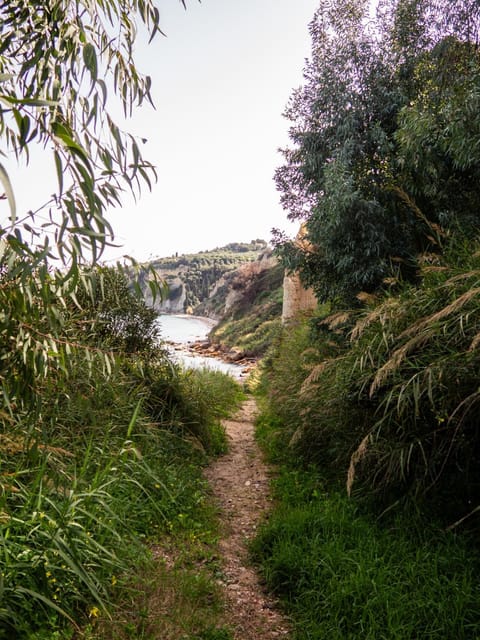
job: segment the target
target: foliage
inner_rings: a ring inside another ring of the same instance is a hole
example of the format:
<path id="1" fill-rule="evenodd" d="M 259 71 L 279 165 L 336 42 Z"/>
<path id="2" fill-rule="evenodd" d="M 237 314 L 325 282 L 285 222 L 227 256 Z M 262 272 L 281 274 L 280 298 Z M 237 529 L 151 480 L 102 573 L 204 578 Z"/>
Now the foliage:
<path id="1" fill-rule="evenodd" d="M 215 558 L 209 556 L 205 545 L 201 546 L 195 542 L 185 543 L 181 555 L 171 567 L 162 561 L 141 567 L 134 584 L 135 588 L 125 589 L 124 598 L 114 620 L 98 620 L 87 640 L 187 640 L 233 640 L 229 629 L 221 625 L 223 604 L 220 587 L 215 579 L 216 564 Z M 213 541 L 207 541 L 212 547 Z"/>
<path id="2" fill-rule="evenodd" d="M 107 110 L 108 92 L 118 95 L 125 116 L 130 115 L 134 107 L 150 100 L 151 78 L 141 76 L 135 67 L 133 54 L 137 35 L 137 18 L 147 29 L 152 39 L 160 31 L 158 10 L 151 1 L 141 2 L 134 0 L 124 3 L 100 1 L 96 3 L 55 0 L 46 5 L 30 2 L 10 2 L 2 4 L 1 19 L 3 27 L 0 60 L 2 112 L 0 118 L 0 129 L 6 149 L 16 158 L 28 160 L 34 145 L 53 149 L 52 166 L 57 169 L 58 189 L 51 204 L 49 224 L 41 225 L 35 212 L 28 214 L 25 221 L 16 218 L 13 193 L 6 172 L 2 169 L 2 178 L 11 207 L 11 228 L 3 229 L 3 241 L 27 260 L 32 246 L 37 246 L 39 258 L 44 260 L 51 250 L 52 238 L 57 252 L 62 259 L 80 260 L 85 246 L 89 247 L 95 261 L 113 230 L 105 216 L 106 207 L 119 203 L 122 188 L 139 189 L 143 181 L 149 186 L 155 173 L 151 164 L 142 159 L 138 140 L 121 130 Z M 25 231 L 32 242 L 22 238 Z"/>
<path id="3" fill-rule="evenodd" d="M 441 250 L 445 232 L 476 222 L 478 159 L 470 141 L 476 139 L 478 55 L 475 48 L 479 13 L 474 2 L 432 2 L 421 0 L 383 1 L 374 20 L 368 19 L 369 3 L 322 2 L 310 25 L 313 53 L 304 70 L 305 84 L 294 92 L 285 114 L 293 124 L 290 133 L 293 146 L 283 151 L 286 163 L 277 170 L 276 180 L 283 205 L 291 219 L 305 220 L 308 243 L 297 245 L 276 234 L 277 249 L 287 267 L 299 270 L 306 284 L 312 285 L 322 301 L 339 299 L 352 303 L 358 291 L 375 291 L 390 277 L 416 278 L 420 252 Z"/>
<path id="4" fill-rule="evenodd" d="M 129 354 L 154 350 L 157 346 L 159 341 L 159 329 L 157 321 L 157 315 L 153 308 L 149 307 L 131 284 L 127 275 L 121 267 L 98 267 L 89 271 L 86 278 L 82 280 L 76 293 L 76 299 L 81 309 L 76 311 L 84 324 L 91 320 L 90 330 L 94 336 L 95 344 L 107 350 L 114 350 Z"/>
<path id="5" fill-rule="evenodd" d="M 140 75 L 134 64 L 133 50 L 136 42 L 138 22 L 146 28 L 152 39 L 159 31 L 159 12 L 152 2 L 75 2 L 56 0 L 40 5 L 35 2 L 7 2 L 1 6 L 2 42 L 0 49 L 0 96 L 3 106 L 0 116 L 0 129 L 7 161 L 28 162 L 35 148 L 52 150 L 51 161 L 52 171 L 57 171 L 58 185 L 52 201 L 32 212 L 17 212 L 14 193 L 6 168 L 0 165 L 0 178 L 10 210 L 0 228 L 0 292 L 2 307 L 0 318 L 0 349 L 3 359 L 1 411 L 12 415 L 38 406 L 38 385 L 53 372 L 61 378 L 71 371 L 70 355 L 76 349 L 83 348 L 87 367 L 100 358 L 106 371 L 112 367 L 111 357 L 91 341 L 92 319 L 73 318 L 72 310 L 79 307 L 79 297 L 91 296 L 96 285 L 90 281 L 86 263 L 95 263 L 114 234 L 105 214 L 108 208 L 120 203 L 120 195 L 125 188 L 138 194 L 143 183 L 150 187 L 155 175 L 154 167 L 142 158 L 138 140 L 121 130 L 111 115 L 113 97 L 117 97 L 127 118 L 135 106 L 150 101 L 150 79 Z M 123 324 L 121 341 L 129 341 Z"/>
<path id="6" fill-rule="evenodd" d="M 278 236 L 277 250 L 288 269 L 296 270 L 334 310 L 322 310 L 312 322 L 289 326 L 264 362 L 263 388 L 268 397 L 258 436 L 275 461 L 287 465 L 280 475 L 277 507 L 252 546 L 270 588 L 279 595 L 296 622 L 297 637 L 451 637 L 474 638 L 479 634 L 476 532 L 479 524 L 478 351 L 478 241 L 478 177 L 478 2 L 381 1 L 373 22 L 366 19 L 365 3 L 322 2 L 311 24 L 312 56 L 305 70 L 305 85 L 295 92 L 285 114 L 291 119 L 293 147 L 284 151 L 286 164 L 276 172 L 277 185 L 290 218 L 306 221 L 307 241 L 296 245 Z"/>
<path id="7" fill-rule="evenodd" d="M 461 223 L 463 233 L 467 234 L 478 226 L 477 204 L 478 200 L 477 188 L 479 167 L 478 144 L 480 124 L 476 116 L 480 83 L 479 57 L 475 45 L 469 42 L 461 42 L 451 35 L 440 40 L 415 68 L 415 73 L 423 89 L 416 98 L 400 111 L 398 128 L 395 135 L 398 145 L 398 165 L 402 172 L 401 177 L 404 189 L 414 196 L 420 208 L 430 220 L 450 229 Z"/>
<path id="8" fill-rule="evenodd" d="M 153 566 L 145 541 L 155 535 L 187 537 L 192 543 L 212 528 L 212 512 L 206 505 L 201 467 L 210 452 L 226 446 L 219 418 L 238 402 L 239 390 L 221 380 L 199 372 L 192 377 L 178 370 L 158 347 L 154 312 L 134 296 L 124 271 L 97 267 L 106 244 L 114 238 L 106 210 L 120 203 L 121 192 L 129 189 L 136 197 L 144 185 L 150 188 L 155 175 L 154 167 L 141 156 L 141 142 L 122 130 L 113 117 L 115 95 L 127 119 L 135 107 L 150 101 L 150 78 L 141 76 L 133 61 L 138 32 L 146 29 L 152 39 L 159 32 L 159 12 L 152 1 L 103 2 L 55 0 L 45 3 L 11 1 L 1 6 L 2 40 L 0 47 L 0 129 L 7 161 L 28 162 L 36 147 L 51 155 L 52 170 L 57 172 L 58 186 L 51 202 L 30 213 L 18 212 L 7 166 L 0 165 L 0 177 L 10 214 L 0 229 L 0 356 L 2 360 L 0 422 L 0 535 L 2 546 L 0 620 L 1 638 L 70 638 L 89 622 L 91 632 L 99 617 L 111 618 L 114 598 L 130 590 L 129 581 L 136 567 Z M 153 422 L 150 412 L 162 402 L 161 389 L 170 400 Z M 214 617 L 194 630 L 214 634 Z M 214 592 L 212 581 L 202 587 L 206 604 Z"/>
<path id="9" fill-rule="evenodd" d="M 478 408 L 478 244 L 467 244 L 454 250 L 442 264 L 426 264 L 421 288 L 406 284 L 396 295 L 389 294 L 371 302 L 369 310 L 330 314 L 316 321 L 313 334 L 304 325 L 284 336 L 277 352 L 271 358 L 266 369 L 269 385 L 270 407 L 281 423 L 292 448 L 306 460 L 321 465 L 325 473 L 344 483 L 359 496 L 376 493 L 376 509 L 386 507 L 402 496 L 408 496 L 424 509 L 437 511 L 448 526 L 455 523 L 475 526 L 477 513 L 479 444 L 477 428 Z"/>
<path id="10" fill-rule="evenodd" d="M 2 378 L 4 406 L 0 418 L 0 535 L 2 542 L 2 595 L 0 607 L 0 637 L 23 638 L 62 629 L 67 623 L 70 630 L 88 618 L 111 615 L 114 588 L 147 552 L 141 541 L 156 535 L 197 535 L 206 514 L 200 468 L 209 455 L 225 448 L 225 436 L 219 420 L 239 402 L 240 390 L 232 379 L 204 372 L 184 373 L 169 361 L 163 348 L 156 345 L 156 315 L 131 291 L 125 272 L 99 268 L 81 276 L 76 290 L 57 307 L 53 292 L 68 286 L 56 271 L 48 277 L 49 304 L 41 305 L 41 295 L 28 297 L 5 276 L 0 295 L 4 296 L 4 337 L 24 329 L 41 342 L 37 350 L 35 341 L 0 342 L 6 369 Z M 47 313 L 59 324 L 53 337 Z M 42 287 L 41 279 L 33 277 L 30 286 Z M 46 348 L 50 359 L 37 362 Z"/>
<path id="11" fill-rule="evenodd" d="M 469 245 L 464 250 L 455 252 L 455 259 L 439 271 L 427 269 L 421 289 L 406 288 L 397 297 L 388 297 L 360 318 L 353 330 L 351 354 L 356 380 L 349 379 L 349 390 L 358 405 L 363 408 L 370 404 L 368 426 L 351 461 L 350 474 L 367 477 L 370 484 L 381 488 L 402 485 L 416 492 L 429 492 L 436 503 L 443 502 L 443 512 L 466 516 L 475 511 L 480 479 L 478 474 L 479 444 L 477 426 L 477 383 L 479 367 L 477 337 L 479 330 L 478 309 L 478 247 Z"/>
<path id="12" fill-rule="evenodd" d="M 176 383 L 166 375 L 174 366 L 160 359 L 148 376 L 140 377 L 141 360 L 116 361 L 108 377 L 98 362 L 85 366 L 84 351 L 70 354 L 75 361 L 68 379 L 47 378 L 42 389 L 42 411 L 29 423 L 29 416 L 17 416 L 0 435 L 0 515 L 0 534 L 2 542 L 2 596 L 0 608 L 0 637 L 25 638 L 41 629 L 73 628 L 87 619 L 108 618 L 112 612 L 112 601 L 124 590 L 129 591 L 130 575 L 140 561 L 148 563 L 148 551 L 143 542 L 162 536 L 175 536 L 201 540 L 211 529 L 211 513 L 205 501 L 205 483 L 201 475 L 201 467 L 207 459 L 207 452 L 217 451 L 226 441 L 216 417 L 226 415 L 238 400 L 239 390 L 232 380 L 202 372 L 191 375 L 174 370 L 177 377 L 175 395 L 154 423 L 150 416 L 152 395 L 163 385 L 166 392 Z"/>
<path id="13" fill-rule="evenodd" d="M 467 540 L 460 540 L 450 533 L 442 533 L 431 524 L 419 530 L 415 526 L 419 521 L 408 514 L 400 515 L 390 522 L 377 523 L 357 509 L 345 496 L 326 488 L 317 471 L 300 471 L 287 462 L 281 469 L 275 483 L 275 511 L 261 527 L 251 546 L 252 557 L 258 563 L 268 587 L 280 600 L 293 625 L 293 638 L 337 639 L 362 637 L 370 639 L 387 638 L 402 640 L 421 637 L 438 638 L 452 637 L 473 640 L 479 633 L 477 560 L 473 562 Z"/>
<path id="14" fill-rule="evenodd" d="M 145 387 L 144 407 L 150 419 L 161 424 L 170 424 L 181 435 L 193 439 L 197 445 L 212 454 L 224 453 L 226 446 L 225 434 L 219 422 L 238 407 L 243 395 L 238 384 L 232 378 L 217 371 L 192 369 L 183 371 L 169 361 L 145 363 L 137 373 L 139 383 Z"/>
<path id="15" fill-rule="evenodd" d="M 322 300 L 349 295 L 351 291 L 370 290 L 379 285 L 389 272 L 391 256 L 407 259 L 411 233 L 399 213 L 386 205 L 393 200 L 386 192 L 391 179 L 392 134 L 396 112 L 405 100 L 395 83 L 389 65 L 389 58 L 380 53 L 378 40 L 365 21 L 369 3 L 322 2 L 310 25 L 312 41 L 312 56 L 304 71 L 305 85 L 293 93 L 285 114 L 293 124 L 289 134 L 295 146 L 283 151 L 287 163 L 277 170 L 276 180 L 283 205 L 291 219 L 306 219 L 307 235 L 311 245 L 304 249 L 278 239 L 287 267 L 299 268 L 307 284 L 313 285 Z"/>

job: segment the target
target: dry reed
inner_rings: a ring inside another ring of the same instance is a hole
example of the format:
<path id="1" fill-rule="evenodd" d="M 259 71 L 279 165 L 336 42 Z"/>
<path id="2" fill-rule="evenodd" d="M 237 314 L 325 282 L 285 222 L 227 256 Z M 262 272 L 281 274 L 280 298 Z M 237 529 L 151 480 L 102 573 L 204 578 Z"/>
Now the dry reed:
<path id="1" fill-rule="evenodd" d="M 359 462 L 364 459 L 368 450 L 368 446 L 370 439 L 370 434 L 367 434 L 362 440 L 360 444 L 352 455 L 350 461 L 349 467 L 347 475 L 347 482 L 346 487 L 348 496 L 350 496 L 356 474 L 356 468 Z"/>

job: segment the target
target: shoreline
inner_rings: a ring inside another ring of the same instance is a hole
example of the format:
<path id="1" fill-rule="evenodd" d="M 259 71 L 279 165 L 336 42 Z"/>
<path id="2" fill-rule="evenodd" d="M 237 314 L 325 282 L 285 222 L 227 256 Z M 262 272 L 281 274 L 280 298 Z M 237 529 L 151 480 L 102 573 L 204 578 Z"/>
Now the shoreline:
<path id="1" fill-rule="evenodd" d="M 183 343 L 179 343 L 172 341 L 166 341 L 165 344 L 177 354 L 195 360 L 210 360 L 214 362 L 222 363 L 228 367 L 232 367 L 231 372 L 235 371 L 239 378 L 247 376 L 254 368 L 258 362 L 258 358 L 247 357 L 242 353 L 237 351 L 224 349 L 221 345 L 210 342 L 210 340 L 206 339 Z"/>
<path id="2" fill-rule="evenodd" d="M 204 321 L 206 325 L 207 324 L 213 327 L 217 325 L 219 321 L 215 319 L 211 318 L 207 316 L 201 316 L 193 314 L 181 313 L 174 313 L 162 312 L 157 314 L 158 317 L 164 316 L 171 317 L 175 317 L 183 319 Z"/>
<path id="3" fill-rule="evenodd" d="M 209 331 L 218 324 L 218 320 L 207 317 L 190 314 L 164 313 L 158 315 L 160 326 L 164 320 L 178 321 L 188 323 L 192 321 L 201 329 L 184 332 L 171 331 L 170 336 L 163 339 L 164 344 L 181 359 L 192 362 L 196 360 L 200 366 L 203 360 L 206 367 L 209 361 L 221 363 L 239 378 L 248 375 L 257 363 L 259 358 L 250 357 L 238 349 L 233 349 L 211 341 L 209 337 Z"/>

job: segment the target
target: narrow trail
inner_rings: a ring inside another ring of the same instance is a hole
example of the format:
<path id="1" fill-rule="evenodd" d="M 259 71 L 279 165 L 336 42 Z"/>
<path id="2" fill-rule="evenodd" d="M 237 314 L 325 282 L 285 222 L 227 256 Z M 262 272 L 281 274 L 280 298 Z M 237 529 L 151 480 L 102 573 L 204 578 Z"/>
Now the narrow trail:
<path id="1" fill-rule="evenodd" d="M 224 422 L 229 442 L 229 452 L 211 465 L 205 472 L 221 512 L 223 535 L 219 545 L 219 550 L 222 557 L 224 576 L 222 582 L 225 593 L 228 623 L 234 628 L 235 640 L 271 640 L 288 637 L 289 629 L 288 622 L 277 609 L 275 603 L 264 591 L 257 574 L 248 560 L 247 542 L 253 535 L 261 517 L 269 507 L 269 472 L 254 438 L 254 421 L 257 409 L 255 399 L 247 399 L 233 419 Z"/>

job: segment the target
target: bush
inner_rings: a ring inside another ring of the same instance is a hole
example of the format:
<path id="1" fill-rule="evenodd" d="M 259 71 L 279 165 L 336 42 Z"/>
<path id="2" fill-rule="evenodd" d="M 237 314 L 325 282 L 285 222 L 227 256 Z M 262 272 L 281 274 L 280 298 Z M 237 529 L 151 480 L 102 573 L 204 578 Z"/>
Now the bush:
<path id="1" fill-rule="evenodd" d="M 84 620 L 110 616 L 115 591 L 136 564 L 148 556 L 148 548 L 143 542 L 162 535 L 190 533 L 199 538 L 210 511 L 205 504 L 205 483 L 201 471 L 210 454 L 225 449 L 226 439 L 220 420 L 236 407 L 242 394 L 239 386 L 232 378 L 210 371 L 180 372 L 160 350 L 148 352 L 151 360 L 129 354 L 112 358 L 107 372 L 104 356 L 99 350 L 71 349 L 67 370 L 57 368 L 35 383 L 39 397 L 32 411 L 18 411 L 15 416 L 2 415 L 3 427 L 0 433 L 0 540 L 2 544 L 0 622 L 0 638 L 17 639 L 52 637 L 66 626 L 71 630 Z"/>
<path id="2" fill-rule="evenodd" d="M 140 542 L 157 535 L 199 528 L 204 506 L 204 481 L 200 474 L 206 456 L 185 439 L 181 430 L 172 430 L 169 422 L 152 424 L 141 407 L 145 389 L 118 367 L 108 379 L 95 369 L 88 380 L 92 393 L 85 395 L 86 373 L 76 389 L 73 378 L 68 403 L 52 402 L 52 410 L 41 417 L 33 429 L 28 422 L 20 420 L 0 436 L 1 469 L 0 482 L 0 536 L 2 543 L 2 595 L 0 611 L 0 638 L 26 638 L 35 630 L 50 625 L 56 629 L 62 620 L 79 621 L 84 616 L 106 615 L 111 607 L 110 600 L 116 581 L 148 551 Z M 223 437 L 217 424 L 202 423 L 204 438 L 219 447 Z M 217 399 L 217 415 L 228 410 L 221 403 L 225 397 Z M 52 400 L 58 389 L 50 388 Z M 81 371 L 81 358 L 76 370 Z"/>
<path id="3" fill-rule="evenodd" d="M 242 398 L 241 388 L 234 379 L 220 372 L 207 369 L 191 369 L 183 370 L 178 366 L 168 361 L 148 362 L 137 374 L 139 382 L 142 386 L 144 397 L 144 407 L 150 419 L 161 424 L 182 436 L 193 438 L 209 454 L 218 454 L 225 450 L 226 444 L 225 435 L 220 421 L 237 408 Z"/>
<path id="4" fill-rule="evenodd" d="M 292 446 L 306 461 L 320 464 L 346 483 L 349 491 L 376 492 L 378 504 L 384 506 L 407 494 L 419 502 L 422 496 L 429 496 L 428 507 L 437 506 L 451 525 L 457 519 L 476 514 L 480 483 L 480 441 L 478 431 L 480 356 L 480 261 L 476 245 L 452 250 L 441 265 L 426 266 L 421 287 L 403 286 L 397 293 L 384 295 L 363 312 L 353 311 L 331 315 L 317 323 L 316 341 L 309 339 L 305 327 L 285 338 L 279 353 L 273 360 L 270 369 L 271 409 L 283 422 Z"/>
<path id="5" fill-rule="evenodd" d="M 421 286 L 406 285 L 371 302 L 368 310 L 339 312 L 291 329 L 283 337 L 278 352 L 269 360 L 266 375 L 269 381 L 270 410 L 283 424 L 284 440 L 305 463 L 315 463 L 342 482 L 358 496 L 374 494 L 377 507 L 382 509 L 405 497 L 428 510 L 435 509 L 444 516 L 446 524 L 462 523 L 476 526 L 479 512 L 480 468 L 479 405 L 480 345 L 480 259 L 476 246 L 457 247 L 450 250 L 442 264 L 426 265 Z"/>

